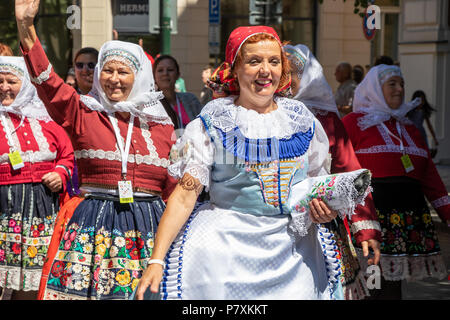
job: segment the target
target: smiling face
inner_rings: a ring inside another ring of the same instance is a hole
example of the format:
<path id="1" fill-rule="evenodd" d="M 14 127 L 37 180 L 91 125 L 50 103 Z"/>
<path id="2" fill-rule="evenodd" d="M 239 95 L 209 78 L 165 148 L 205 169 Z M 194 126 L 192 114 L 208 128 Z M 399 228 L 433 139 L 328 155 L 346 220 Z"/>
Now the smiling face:
<path id="1" fill-rule="evenodd" d="M 404 83 L 403 79 L 399 76 L 393 76 L 383 83 L 382 88 L 383 95 L 386 102 L 389 107 L 394 110 L 399 108 L 403 102 L 404 98 Z"/>
<path id="2" fill-rule="evenodd" d="M 261 99 L 268 98 L 272 99 L 275 92 L 278 88 L 282 74 L 282 65 L 281 48 L 277 41 L 271 40 L 265 40 L 254 43 L 248 43 L 243 45 L 242 49 L 242 59 L 236 61 L 236 65 L 233 72 L 238 80 L 240 91 L 240 96 L 244 98 Z"/>
<path id="3" fill-rule="evenodd" d="M 78 86 L 82 93 L 87 94 L 91 89 L 93 84 L 93 80 L 94 68 L 97 62 L 97 58 L 92 54 L 80 54 L 76 59 L 75 64 L 74 62 L 75 68 L 75 76 Z"/>
<path id="4" fill-rule="evenodd" d="M 99 79 L 101 86 L 105 93 L 108 99 L 114 102 L 125 101 L 128 97 L 133 87 L 135 77 L 133 72 L 130 67 L 129 67 L 123 63 L 114 60 L 108 62 L 104 65 L 102 70 L 100 74 L 100 79 Z"/>
<path id="5" fill-rule="evenodd" d="M 160 61 L 157 65 L 154 72 L 155 82 L 158 88 L 163 91 L 166 90 L 175 90 L 175 83 L 179 76 L 179 74 L 175 64 L 171 59 L 167 58 Z"/>
<path id="6" fill-rule="evenodd" d="M 22 85 L 22 81 L 16 76 L 10 73 L 0 73 L 0 101 L 3 106 L 8 106 L 12 104 L 20 91 Z"/>

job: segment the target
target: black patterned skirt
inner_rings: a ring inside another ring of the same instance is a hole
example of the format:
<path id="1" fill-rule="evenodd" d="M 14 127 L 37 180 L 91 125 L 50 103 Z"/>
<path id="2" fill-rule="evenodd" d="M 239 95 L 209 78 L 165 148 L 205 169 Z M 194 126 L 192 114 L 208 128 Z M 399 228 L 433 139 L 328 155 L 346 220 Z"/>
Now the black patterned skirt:
<path id="1" fill-rule="evenodd" d="M 27 291 L 38 290 L 43 266 L 53 231 L 55 218 L 59 208 L 59 194 L 53 193 L 41 183 L 27 183 L 23 184 L 0 185 L 0 287 Z"/>
<path id="2" fill-rule="evenodd" d="M 340 281 L 343 289 L 344 299 L 347 300 L 360 300 L 365 298 L 369 293 L 366 283 L 364 272 L 361 268 L 358 259 L 356 251 L 353 245 L 352 240 L 342 219 L 339 216 L 331 222 L 324 225 L 333 233 L 333 238 L 336 242 L 340 254 L 339 258 L 341 266 L 341 270 Z"/>
<path id="3" fill-rule="evenodd" d="M 152 253 L 155 235 L 159 221 L 165 208 L 165 204 L 159 196 L 151 196 L 147 198 L 134 197 L 134 202 L 129 204 L 120 204 L 119 198 L 103 194 L 99 194 L 92 197 L 88 197 L 78 204 L 65 230 L 52 264 L 46 285 L 44 295 L 44 300 L 51 300 L 94 299 L 99 300 L 128 299 L 131 294 L 136 287 Z"/>
<path id="4" fill-rule="evenodd" d="M 389 281 L 410 280 L 419 280 L 429 277 L 441 279 L 447 275 L 445 264 L 441 255 L 438 239 L 429 209 L 420 185 L 419 181 L 406 177 L 390 177 L 388 178 L 373 178 L 372 183 L 373 190 L 372 194 L 378 217 L 382 230 L 381 256 L 380 263 L 383 277 Z"/>

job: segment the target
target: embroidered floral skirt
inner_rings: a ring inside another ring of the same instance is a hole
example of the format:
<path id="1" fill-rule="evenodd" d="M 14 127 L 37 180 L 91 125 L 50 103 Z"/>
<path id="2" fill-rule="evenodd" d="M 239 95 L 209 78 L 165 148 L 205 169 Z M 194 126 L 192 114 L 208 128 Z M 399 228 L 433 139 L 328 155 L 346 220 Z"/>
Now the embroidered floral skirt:
<path id="1" fill-rule="evenodd" d="M 44 299 L 128 299 L 131 294 L 136 287 L 152 253 L 154 238 L 159 220 L 165 207 L 164 203 L 158 196 L 150 200 L 136 198 L 133 204 L 120 204 L 118 199 L 111 200 L 110 196 L 101 196 L 86 199 L 79 204 L 68 224 L 52 265 L 45 290 Z"/>
<path id="2" fill-rule="evenodd" d="M 429 277 L 441 279 L 446 276 L 446 268 L 440 252 L 440 247 L 430 212 L 421 189 L 419 182 L 414 179 L 406 177 L 394 177 L 390 178 L 377 178 L 372 180 L 373 198 L 382 230 L 381 257 L 380 261 L 383 278 L 390 281 L 409 280 L 419 280 Z M 360 262 L 366 260 L 361 258 Z"/>
<path id="3" fill-rule="evenodd" d="M 344 297 L 345 300 L 360 300 L 369 295 L 369 293 L 364 275 L 364 271 L 361 269 L 354 246 L 345 226 L 344 222 L 339 216 L 336 219 L 324 225 L 330 230 L 333 235 L 333 240 L 335 240 L 339 251 L 339 258 L 342 272 L 339 278 L 342 285 Z"/>
<path id="4" fill-rule="evenodd" d="M 55 217 L 59 207 L 58 194 L 52 192 L 41 183 L 28 183 L 24 184 L 0 185 L 0 287 L 28 291 L 38 291 L 44 261 L 53 231 Z"/>

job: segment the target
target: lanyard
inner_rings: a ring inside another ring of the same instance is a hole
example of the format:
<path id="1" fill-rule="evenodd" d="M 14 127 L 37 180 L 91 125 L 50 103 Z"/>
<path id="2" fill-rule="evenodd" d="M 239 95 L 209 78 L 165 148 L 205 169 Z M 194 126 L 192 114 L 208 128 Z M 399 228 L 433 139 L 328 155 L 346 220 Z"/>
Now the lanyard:
<path id="1" fill-rule="evenodd" d="M 178 112 L 179 120 L 179 128 L 183 129 L 184 128 L 183 125 L 181 110 L 180 102 L 178 97 L 176 97 L 177 108 Z"/>
<path id="2" fill-rule="evenodd" d="M 131 139 L 133 128 L 135 116 L 130 113 L 130 118 L 128 128 L 125 147 L 124 149 L 122 138 L 120 134 L 120 130 L 118 126 L 117 118 L 113 116 L 109 115 L 110 121 L 112 123 L 116 137 L 117 143 L 119 149 L 121 154 L 122 170 L 122 176 L 123 180 L 126 180 L 127 166 L 129 152 L 131 144 Z"/>
<path id="3" fill-rule="evenodd" d="M 388 134 L 396 139 L 400 142 L 400 149 L 404 155 L 405 153 L 404 146 L 403 144 L 401 131 L 400 126 L 398 120 L 396 123 L 396 128 L 399 135 L 399 137 L 398 137 L 391 132 L 384 123 L 381 123 L 381 125 Z"/>
<path id="4" fill-rule="evenodd" d="M 1 115 L 3 126 L 5 129 L 5 130 L 10 147 L 14 149 L 15 148 L 12 136 L 22 125 L 24 121 L 25 118 L 22 114 L 20 123 L 11 133 L 11 131 L 8 125 L 7 124 L 4 112 L 2 112 Z"/>

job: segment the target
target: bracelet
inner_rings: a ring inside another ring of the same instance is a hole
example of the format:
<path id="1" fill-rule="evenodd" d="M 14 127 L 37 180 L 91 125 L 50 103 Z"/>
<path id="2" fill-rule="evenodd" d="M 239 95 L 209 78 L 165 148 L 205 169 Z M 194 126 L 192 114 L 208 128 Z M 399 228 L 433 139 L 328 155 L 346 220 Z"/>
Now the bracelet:
<path id="1" fill-rule="evenodd" d="M 149 260 L 147 265 L 156 264 L 161 264 L 159 265 L 163 266 L 164 269 L 165 265 L 165 264 L 163 260 L 157 259 L 153 259 Z"/>

